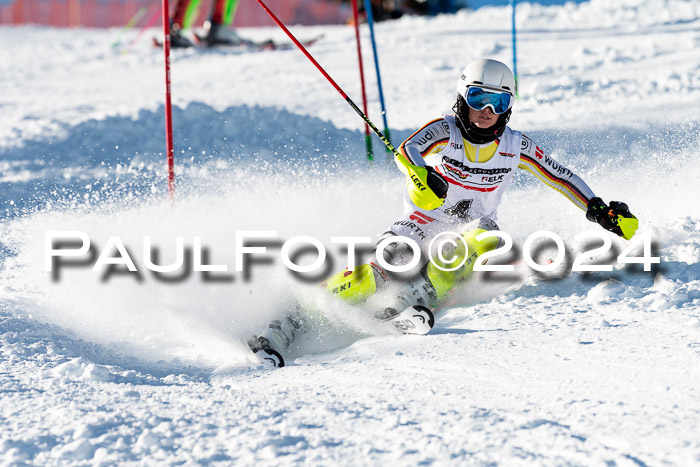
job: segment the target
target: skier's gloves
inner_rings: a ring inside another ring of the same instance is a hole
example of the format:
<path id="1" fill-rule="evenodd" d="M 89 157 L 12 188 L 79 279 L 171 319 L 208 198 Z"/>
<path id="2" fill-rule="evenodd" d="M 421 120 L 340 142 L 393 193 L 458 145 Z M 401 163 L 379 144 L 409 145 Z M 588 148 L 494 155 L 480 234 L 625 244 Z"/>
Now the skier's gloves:
<path id="1" fill-rule="evenodd" d="M 407 168 L 407 180 L 409 196 L 415 205 L 422 209 L 431 210 L 436 209 L 444 204 L 444 200 L 447 194 L 448 186 L 447 182 L 433 167 L 427 166 L 423 167 L 419 166 L 411 165 Z"/>
<path id="2" fill-rule="evenodd" d="M 624 203 L 615 201 L 611 201 L 609 206 L 604 203 L 602 199 L 598 197 L 594 197 L 589 201 L 586 216 L 588 220 L 599 223 L 603 228 L 629 240 L 636 233 L 638 226 L 638 219 L 629 211 L 628 206 Z"/>

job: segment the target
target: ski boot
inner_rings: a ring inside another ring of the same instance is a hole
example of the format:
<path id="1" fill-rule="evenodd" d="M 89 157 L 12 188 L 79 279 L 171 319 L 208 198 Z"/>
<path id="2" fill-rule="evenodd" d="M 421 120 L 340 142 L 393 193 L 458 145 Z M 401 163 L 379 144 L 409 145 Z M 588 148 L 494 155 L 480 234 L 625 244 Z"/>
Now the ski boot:
<path id="1" fill-rule="evenodd" d="M 178 25 L 172 24 L 170 32 L 170 44 L 172 48 L 186 48 L 193 47 L 194 43 L 184 35 L 182 31 Z"/>
<path id="2" fill-rule="evenodd" d="M 254 336 L 247 341 L 248 345 L 253 353 L 264 363 L 271 363 L 273 367 L 284 367 L 284 359 L 278 350 L 287 349 L 294 340 L 303 330 L 304 322 L 299 311 L 295 310 L 288 314 L 283 320 L 273 320 L 265 331 L 259 336 Z"/>
<path id="3" fill-rule="evenodd" d="M 428 306 L 434 306 L 436 295 L 435 290 L 422 273 L 417 278 L 401 283 L 397 294 L 390 304 L 375 313 L 375 318 L 404 334 L 427 334 L 434 325 L 434 317 Z M 375 263 L 359 265 L 355 270 L 351 271 L 346 270 L 333 276 L 322 284 L 328 291 L 347 303 L 354 304 L 364 303 L 369 297 L 384 289 L 393 281 L 387 273 Z"/>
<path id="4" fill-rule="evenodd" d="M 391 319 L 408 308 L 415 306 L 426 308 L 435 306 L 437 302 L 437 295 L 435 289 L 431 283 L 426 277 L 425 271 L 416 277 L 403 283 L 400 287 L 392 302 L 387 306 L 375 313 L 376 318 L 383 321 Z"/>
<path id="5" fill-rule="evenodd" d="M 213 47 L 221 45 L 231 46 L 246 45 L 249 43 L 238 36 L 238 35 L 232 28 L 227 28 L 224 24 L 216 23 L 212 21 L 206 21 L 204 25 L 204 33 L 201 39 L 206 45 L 208 47 Z"/>
<path id="6" fill-rule="evenodd" d="M 285 366 L 283 357 L 278 352 L 271 348 L 270 344 L 267 338 L 260 336 L 253 336 L 247 343 L 252 351 L 264 364 L 279 368 Z"/>
<path id="7" fill-rule="evenodd" d="M 390 326 L 393 330 L 403 334 L 424 335 L 429 333 L 434 325 L 435 321 L 432 311 L 427 307 L 420 305 L 413 305 L 384 319 L 379 320 L 384 324 Z"/>

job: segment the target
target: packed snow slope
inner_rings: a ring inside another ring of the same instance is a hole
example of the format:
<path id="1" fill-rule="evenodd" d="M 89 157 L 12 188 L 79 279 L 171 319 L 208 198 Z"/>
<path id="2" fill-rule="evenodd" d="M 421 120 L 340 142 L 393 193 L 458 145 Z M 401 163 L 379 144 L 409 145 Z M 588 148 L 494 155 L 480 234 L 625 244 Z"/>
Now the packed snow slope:
<path id="1" fill-rule="evenodd" d="M 176 50 L 171 54 L 177 181 L 174 207 L 168 201 L 164 155 L 163 56 L 144 35 L 129 48 L 138 31 L 128 31 L 114 48 L 119 31 L 0 27 L 0 193 L 0 460 L 9 465 L 167 464 L 308 465 L 690 465 L 700 463 L 700 212 L 699 207 L 700 3 L 680 0 L 595 1 L 547 7 L 517 3 L 519 96 L 511 123 L 581 177 L 604 199 L 627 201 L 660 261 L 645 272 L 640 265 L 615 263 L 628 243 L 613 237 L 613 250 L 596 259 L 616 266 L 612 272 L 572 273 L 571 262 L 585 249 L 577 234 L 596 229 L 575 206 L 525 173 L 517 177 L 499 213 L 500 228 L 513 236 L 517 260 L 525 240 L 540 229 L 557 233 L 567 245 L 567 262 L 554 273 L 537 275 L 520 262 L 515 274 L 477 276 L 457 292 L 428 337 L 394 336 L 358 317 L 358 311 L 330 302 L 326 318 L 287 353 L 288 366 L 277 371 L 260 368 L 244 341 L 285 311 L 295 293 L 316 296 L 317 276 L 301 281 L 284 268 L 274 245 L 243 274 L 234 272 L 236 231 L 275 231 L 279 241 L 299 235 L 314 236 L 330 246 L 331 236 L 378 236 L 401 211 L 403 179 L 375 138 L 375 163 L 366 161 L 361 120 L 299 51 Z M 395 145 L 427 121 L 450 110 L 460 70 L 473 59 L 489 56 L 511 64 L 510 9 L 490 7 L 433 18 L 408 17 L 376 26 L 388 120 Z M 93 270 L 85 258 L 52 274 L 45 270 L 46 231 L 80 231 L 89 236 L 95 256 L 119 237 L 138 268 L 137 274 L 122 268 Z M 352 27 L 292 27 L 300 39 L 324 34 L 310 51 L 356 103 L 362 102 Z M 173 263 L 178 236 L 191 254 L 196 236 L 201 239 L 205 264 L 226 265 L 229 272 L 155 274 L 144 267 L 143 237 L 158 250 L 157 264 Z M 363 35 L 370 118 L 382 124 L 366 26 Z M 286 40 L 278 29 L 240 30 L 252 39 Z M 337 260 L 325 273 L 345 267 Z M 540 247 L 543 259 L 554 254 Z"/>

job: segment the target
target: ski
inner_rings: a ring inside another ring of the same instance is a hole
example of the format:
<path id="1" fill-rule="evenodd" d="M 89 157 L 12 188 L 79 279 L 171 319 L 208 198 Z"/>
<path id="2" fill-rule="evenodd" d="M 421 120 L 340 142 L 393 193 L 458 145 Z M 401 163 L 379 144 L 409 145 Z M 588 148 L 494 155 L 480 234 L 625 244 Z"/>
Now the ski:
<path id="1" fill-rule="evenodd" d="M 290 42 L 276 42 L 272 40 L 260 41 L 243 40 L 235 43 L 219 43 L 211 46 L 207 45 L 206 40 L 198 35 L 194 35 L 198 40 L 190 47 L 184 47 L 187 48 L 201 49 L 230 48 L 251 51 L 280 50 L 288 50 L 296 46 Z M 313 45 L 324 36 L 321 35 L 301 42 L 305 46 Z M 152 37 L 153 46 L 157 48 L 162 48 L 163 44 L 160 38 Z"/>
<path id="2" fill-rule="evenodd" d="M 434 325 L 434 315 L 427 307 L 419 305 L 414 305 L 391 317 L 381 320 L 381 322 L 389 326 L 394 330 L 404 334 L 421 335 L 425 335 L 429 333 Z"/>
<path id="3" fill-rule="evenodd" d="M 259 50 L 288 50 L 292 49 L 296 47 L 294 43 L 290 42 L 277 42 L 270 40 L 263 42 L 259 43 Z M 324 36 L 322 35 L 316 37 L 299 42 L 306 47 L 313 45 L 321 39 Z"/>
<path id="4" fill-rule="evenodd" d="M 379 319 L 380 324 L 387 326 L 394 334 L 415 335 L 425 335 L 429 333 L 434 325 L 435 321 L 433 313 L 427 307 L 419 305 L 414 305 L 406 309 L 387 318 Z M 284 358 L 278 351 L 272 348 L 268 338 L 261 336 L 254 336 L 247 341 L 247 343 L 250 349 L 264 367 L 273 368 L 280 368 L 285 366 Z M 269 329 L 282 330 L 280 321 L 273 321 Z M 288 321 L 294 325 L 295 320 Z"/>

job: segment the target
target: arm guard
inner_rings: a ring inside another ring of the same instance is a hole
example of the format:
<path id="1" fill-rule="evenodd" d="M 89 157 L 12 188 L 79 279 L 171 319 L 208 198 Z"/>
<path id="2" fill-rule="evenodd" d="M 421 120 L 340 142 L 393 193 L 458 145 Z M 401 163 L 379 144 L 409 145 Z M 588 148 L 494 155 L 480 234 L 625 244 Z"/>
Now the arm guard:
<path id="1" fill-rule="evenodd" d="M 403 157 L 396 157 L 396 162 L 400 169 L 407 177 L 407 185 L 409 196 L 412 202 L 421 209 L 432 210 L 436 209 L 443 205 L 448 189 L 448 183 L 434 168 L 427 166 L 418 166 L 411 164 Z"/>

